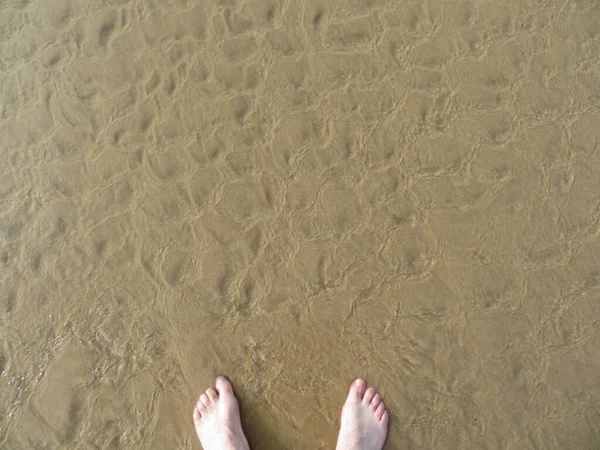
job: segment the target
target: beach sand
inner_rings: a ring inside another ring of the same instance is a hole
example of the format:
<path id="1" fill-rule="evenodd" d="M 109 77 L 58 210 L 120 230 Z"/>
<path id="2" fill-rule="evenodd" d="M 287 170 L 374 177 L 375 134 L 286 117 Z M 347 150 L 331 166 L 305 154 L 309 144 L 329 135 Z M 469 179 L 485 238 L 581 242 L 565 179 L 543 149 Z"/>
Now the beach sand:
<path id="1" fill-rule="evenodd" d="M 198 449 L 190 414 L 199 394 L 221 373 L 229 376 L 241 401 L 244 426 L 254 449 L 334 448 L 341 405 L 351 379 L 361 375 L 379 390 L 391 415 L 387 449 L 597 449 L 600 442 L 600 7 L 597 1 L 472 0 L 245 0 L 196 1 L 188 0 L 0 0 L 0 448 L 9 449 Z"/>

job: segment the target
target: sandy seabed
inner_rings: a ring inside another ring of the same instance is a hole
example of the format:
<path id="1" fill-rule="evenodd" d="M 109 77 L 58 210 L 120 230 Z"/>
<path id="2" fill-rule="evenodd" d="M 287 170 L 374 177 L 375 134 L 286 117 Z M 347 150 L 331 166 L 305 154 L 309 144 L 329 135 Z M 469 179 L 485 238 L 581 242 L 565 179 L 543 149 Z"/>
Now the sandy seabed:
<path id="1" fill-rule="evenodd" d="M 218 0 L 0 0 L 0 447 L 4 449 L 198 449 L 190 415 L 198 394 L 222 372 L 231 378 L 242 404 L 243 421 L 254 449 L 334 448 L 339 410 L 350 380 L 361 375 L 378 388 L 392 416 L 387 449 L 597 449 L 600 445 L 600 4 L 594 0 L 417 0 Z"/>

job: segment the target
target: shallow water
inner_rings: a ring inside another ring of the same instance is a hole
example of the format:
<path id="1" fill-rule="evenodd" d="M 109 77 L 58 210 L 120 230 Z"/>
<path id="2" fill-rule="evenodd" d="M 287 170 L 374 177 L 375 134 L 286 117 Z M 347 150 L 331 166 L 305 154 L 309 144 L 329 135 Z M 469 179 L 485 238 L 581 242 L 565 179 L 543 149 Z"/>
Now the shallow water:
<path id="1" fill-rule="evenodd" d="M 220 372 L 230 377 L 241 400 L 244 423 L 254 449 L 334 448 L 339 410 L 352 377 L 362 375 L 379 389 L 391 414 L 388 448 L 596 448 L 600 441 L 600 7 L 595 0 L 556 1 L 228 0 L 205 2 L 186 0 L 0 0 L 0 448 L 155 449 L 197 448 L 190 415 L 197 396 Z"/>

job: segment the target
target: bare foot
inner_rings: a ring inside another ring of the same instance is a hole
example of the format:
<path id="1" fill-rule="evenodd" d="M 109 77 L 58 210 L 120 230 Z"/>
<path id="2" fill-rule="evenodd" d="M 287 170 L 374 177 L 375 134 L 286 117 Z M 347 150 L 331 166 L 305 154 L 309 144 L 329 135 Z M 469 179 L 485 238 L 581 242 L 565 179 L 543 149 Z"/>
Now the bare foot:
<path id="1" fill-rule="evenodd" d="M 367 388 L 367 382 L 359 377 L 352 384 L 346 401 L 342 409 L 341 424 L 336 450 L 382 450 L 387 434 L 389 416 L 380 397 L 372 387 Z"/>
<path id="2" fill-rule="evenodd" d="M 201 396 L 193 412 L 193 416 L 196 432 L 204 450 L 249 450 L 249 446 L 241 425 L 238 402 L 234 395 L 231 384 L 224 377 L 219 376 L 216 381 L 216 388 L 210 387 Z"/>

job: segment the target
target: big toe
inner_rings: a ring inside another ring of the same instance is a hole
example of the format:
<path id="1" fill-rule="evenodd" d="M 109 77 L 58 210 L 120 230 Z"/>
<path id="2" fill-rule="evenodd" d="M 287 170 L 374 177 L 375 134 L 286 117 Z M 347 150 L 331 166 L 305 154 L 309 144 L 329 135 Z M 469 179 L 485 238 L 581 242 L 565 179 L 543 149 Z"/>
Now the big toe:
<path id="1" fill-rule="evenodd" d="M 363 397 L 367 388 L 367 384 L 365 380 L 361 378 L 356 378 L 350 387 L 349 393 L 349 397 L 358 398 L 356 399 L 362 400 Z"/>
<path id="2" fill-rule="evenodd" d="M 232 392 L 232 386 L 230 382 L 224 377 L 223 376 L 219 376 L 216 381 L 216 387 L 219 393 L 228 393 Z"/>

